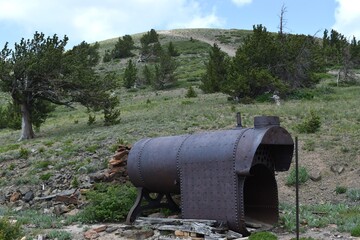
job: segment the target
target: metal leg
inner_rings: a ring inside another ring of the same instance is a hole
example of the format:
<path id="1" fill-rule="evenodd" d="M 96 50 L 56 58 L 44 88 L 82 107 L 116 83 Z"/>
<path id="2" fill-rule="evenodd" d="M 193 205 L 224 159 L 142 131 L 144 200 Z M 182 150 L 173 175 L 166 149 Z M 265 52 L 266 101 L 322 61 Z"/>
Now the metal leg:
<path id="1" fill-rule="evenodd" d="M 135 220 L 144 210 L 160 208 L 167 208 L 175 212 L 180 210 L 179 206 L 175 203 L 170 194 L 156 193 L 158 195 L 154 198 L 150 197 L 151 192 L 139 186 L 136 200 L 134 204 L 130 210 L 127 216 L 126 223 L 129 224 L 133 223 Z M 148 204 L 142 204 L 143 202 L 143 198 L 147 203 Z M 162 202 L 164 196 L 166 197 L 165 202 Z"/>

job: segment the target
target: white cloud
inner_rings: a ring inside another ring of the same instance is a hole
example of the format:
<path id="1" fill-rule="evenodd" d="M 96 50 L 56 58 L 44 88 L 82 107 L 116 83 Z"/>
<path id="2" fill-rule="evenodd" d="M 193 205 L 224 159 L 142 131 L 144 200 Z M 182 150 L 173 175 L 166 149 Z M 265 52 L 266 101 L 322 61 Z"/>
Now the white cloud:
<path id="1" fill-rule="evenodd" d="M 222 27 L 225 22 L 216 15 L 216 10 L 213 9 L 209 12 L 204 12 L 200 5 L 199 0 L 100 0 L 54 0 L 50 1 L 44 0 L 0 0 L 0 24 L 10 22 L 19 26 L 18 31 L 26 32 L 27 36 L 20 37 L 30 38 L 35 31 L 41 31 L 48 35 L 56 33 L 61 36 L 65 34 L 69 36 L 70 40 L 75 44 L 79 43 L 84 40 L 88 42 L 100 41 L 105 39 L 122 36 L 126 34 L 130 34 L 147 31 L 153 28 L 157 30 L 164 30 L 172 28 Z"/>
<path id="2" fill-rule="evenodd" d="M 233 3 L 238 6 L 242 6 L 248 4 L 249 4 L 253 1 L 251 0 L 232 0 Z"/>
<path id="3" fill-rule="evenodd" d="M 360 39 L 360 1 L 346 0 L 336 0 L 338 4 L 338 6 L 335 13 L 335 23 L 332 28 L 349 38 L 352 38 L 354 35 L 359 41 Z"/>

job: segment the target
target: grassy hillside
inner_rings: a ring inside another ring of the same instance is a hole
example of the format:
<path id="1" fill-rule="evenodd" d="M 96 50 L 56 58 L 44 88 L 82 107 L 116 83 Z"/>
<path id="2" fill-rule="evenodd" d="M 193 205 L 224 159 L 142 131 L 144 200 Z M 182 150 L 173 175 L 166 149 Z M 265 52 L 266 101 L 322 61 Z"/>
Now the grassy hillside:
<path id="1" fill-rule="evenodd" d="M 231 30 L 210 30 L 195 29 L 193 30 L 175 30 L 171 33 L 160 32 L 161 43 L 165 44 L 172 40 L 175 47 L 181 54 L 177 59 L 178 64 L 177 75 L 179 82 L 177 86 L 163 91 L 155 91 L 150 88 L 126 90 L 122 88 L 115 91 L 120 100 L 121 120 L 120 124 L 106 127 L 101 124 L 102 113 L 97 114 L 94 125 L 88 125 L 88 116 L 82 106 L 71 109 L 59 106 L 37 133 L 37 138 L 30 141 L 17 142 L 20 132 L 8 129 L 0 129 L 0 190 L 10 185 L 14 187 L 45 184 L 45 174 L 52 174 L 57 170 L 71 173 L 73 179 L 81 174 L 79 168 L 86 168 L 87 174 L 105 168 L 118 143 L 132 144 L 140 138 L 182 134 L 232 128 L 236 125 L 235 113 L 241 111 L 244 127 L 252 127 L 254 115 L 275 115 L 280 117 L 281 123 L 294 137 L 299 136 L 300 164 L 305 167 L 310 174 L 321 174 L 321 180 L 317 181 L 308 180 L 300 189 L 302 204 L 336 203 L 345 202 L 350 205 L 357 205 L 360 198 L 338 193 L 337 188 L 342 187 L 348 190 L 353 190 L 360 195 L 360 111 L 359 86 L 343 87 L 334 87 L 328 83 L 335 82 L 335 76 L 330 75 L 320 83 L 317 88 L 299 94 L 298 99 L 282 101 L 281 106 L 277 106 L 273 102 L 257 103 L 245 105 L 229 102 L 225 94 L 203 94 L 198 88 L 200 77 L 205 70 L 204 65 L 211 45 L 203 40 L 220 43 L 233 49 L 249 31 Z M 312 109 L 320 117 L 321 125 L 320 130 L 313 134 L 299 134 L 296 129 L 298 124 L 303 122 Z M 279 199 L 280 203 L 294 203 L 294 187 L 285 185 L 289 172 L 278 173 Z M 121 60 L 108 63 L 100 63 L 97 70 L 103 72 L 114 71 L 120 78 L 127 60 Z M 102 54 L 113 46 L 118 39 L 111 39 L 99 43 Z M 194 86 L 198 96 L 194 98 L 185 98 L 188 86 Z M 0 92 L 0 104 L 4 103 L 9 96 Z M 140 34 L 134 36 L 135 42 L 139 45 Z M 142 68 L 145 63 L 137 63 L 137 67 Z M 190 37 L 201 40 L 190 41 Z M 44 165 L 52 167 L 40 167 Z"/>

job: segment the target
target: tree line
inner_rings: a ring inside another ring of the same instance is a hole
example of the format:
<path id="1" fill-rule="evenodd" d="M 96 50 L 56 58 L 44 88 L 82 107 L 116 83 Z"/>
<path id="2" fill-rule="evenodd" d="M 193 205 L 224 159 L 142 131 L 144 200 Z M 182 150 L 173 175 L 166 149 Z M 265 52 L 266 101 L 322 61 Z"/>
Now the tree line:
<path id="1" fill-rule="evenodd" d="M 15 43 L 14 49 L 9 49 L 7 42 L 0 53 L 0 90 L 10 94 L 12 101 L 5 106 L 0 107 L 0 128 L 6 128 L 21 129 L 21 135 L 19 140 L 35 138 L 34 129 L 38 129 L 55 109 L 55 105 L 64 105 L 72 108 L 75 103 L 85 106 L 89 114 L 89 124 L 94 122 L 96 116 L 91 113 L 102 111 L 105 125 L 117 124 L 120 120 L 119 100 L 113 91 L 121 86 L 114 73 L 108 73 L 102 76 L 96 72 L 94 67 L 100 62 L 99 43 L 91 44 L 83 42 L 69 50 L 64 50 L 68 40 L 67 36 L 60 38 L 56 35 L 46 37 L 43 33 L 36 32 L 32 39 L 21 39 L 20 43 Z M 156 89 L 162 89 L 176 81 L 175 72 L 177 65 L 173 57 L 178 55 L 171 41 L 166 49 L 161 46 L 157 32 L 152 29 L 140 38 L 141 46 L 141 54 L 140 61 L 153 62 L 152 66 L 145 65 L 143 72 L 144 79 L 140 81 L 137 76 L 137 69 L 135 64 L 130 58 L 123 75 L 123 86 L 129 89 L 138 84 L 152 85 Z M 130 35 L 125 35 L 117 41 L 113 49 L 106 51 L 102 61 L 106 62 L 116 59 L 133 57 L 134 41 Z"/>
<path id="2" fill-rule="evenodd" d="M 0 54 L 0 90 L 9 93 L 12 100 L 8 105 L 0 108 L 0 129 L 6 127 L 21 128 L 21 139 L 30 139 L 35 136 L 33 128 L 40 128 L 57 104 L 72 107 L 75 102 L 86 107 L 89 114 L 89 123 L 94 122 L 94 116 L 92 112 L 102 111 L 105 125 L 118 124 L 120 120 L 119 100 L 113 91 L 120 86 L 120 83 L 114 73 L 98 74 L 94 69 L 100 60 L 98 43 L 90 44 L 83 42 L 69 50 L 64 50 L 68 40 L 67 36 L 60 38 L 56 35 L 47 37 L 42 33 L 35 32 L 33 39 L 23 39 L 11 50 L 6 43 Z M 205 72 L 202 77 L 200 88 L 206 93 L 222 92 L 241 102 L 248 102 L 264 95 L 280 94 L 285 97 L 300 88 L 312 87 L 319 82 L 322 73 L 331 68 L 338 68 L 338 84 L 357 82 L 352 70 L 360 65 L 360 42 L 353 38 L 350 42 L 341 34 L 334 30 L 325 30 L 322 39 L 311 36 L 268 32 L 264 25 L 255 25 L 253 29 L 253 33 L 247 36 L 238 48 L 235 56 L 231 58 L 215 43 L 210 50 L 208 59 L 205 63 Z M 177 81 L 175 73 L 177 66 L 176 57 L 180 55 L 171 41 L 165 45 L 160 44 L 158 33 L 153 28 L 140 38 L 140 47 L 135 47 L 134 41 L 129 34 L 118 39 L 113 49 L 106 51 L 102 61 L 107 62 L 116 59 L 129 58 L 122 77 L 122 86 L 129 89 L 142 85 L 151 86 L 157 90 L 171 86 Z M 137 61 L 145 63 L 140 74 L 132 51 L 138 48 L 140 55 Z"/>
<path id="3" fill-rule="evenodd" d="M 285 34 L 281 32 L 275 33 L 268 32 L 266 28 L 262 25 L 257 25 L 253 27 L 253 33 L 247 36 L 237 50 L 235 57 L 230 58 L 221 50 L 217 44 L 214 44 L 210 52 L 208 61 L 206 63 L 206 72 L 203 76 L 201 82 L 201 88 L 205 93 L 222 92 L 228 94 L 233 98 L 243 102 L 247 102 L 265 94 L 272 94 L 276 93 L 285 96 L 300 88 L 307 88 L 312 87 L 320 81 L 321 73 L 325 73 L 330 68 L 338 69 L 338 82 L 349 84 L 356 83 L 356 78 L 351 69 L 360 68 L 360 41 L 356 41 L 355 36 L 350 42 L 341 34 L 334 30 L 329 33 L 326 29 L 322 39 L 307 35 Z"/>
<path id="4" fill-rule="evenodd" d="M 123 86 L 128 89 L 133 87 L 145 85 L 145 86 L 150 85 L 156 90 L 163 89 L 170 85 L 174 84 L 176 81 L 175 71 L 178 66 L 174 57 L 179 56 L 178 52 L 175 48 L 173 43 L 170 41 L 168 45 L 162 46 L 160 43 L 158 34 L 153 28 L 140 38 L 140 55 L 137 61 L 144 63 L 151 63 L 151 64 L 143 66 L 141 74 L 135 63 L 132 59 L 127 60 L 127 65 L 123 75 Z M 112 50 L 107 50 L 102 61 L 107 62 L 118 59 L 133 57 L 132 50 L 136 49 L 134 41 L 130 35 L 126 35 L 119 38 Z M 144 76 L 142 78 L 138 77 L 140 75 Z"/>

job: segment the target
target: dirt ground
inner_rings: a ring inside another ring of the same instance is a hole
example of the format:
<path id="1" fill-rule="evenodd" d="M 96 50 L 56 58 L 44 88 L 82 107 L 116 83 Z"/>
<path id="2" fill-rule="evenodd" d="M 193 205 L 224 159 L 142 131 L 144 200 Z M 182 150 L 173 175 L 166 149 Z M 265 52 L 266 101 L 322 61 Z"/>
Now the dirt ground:
<path id="1" fill-rule="evenodd" d="M 153 235 L 147 237 L 148 231 L 144 231 L 137 235 L 135 233 L 136 230 L 131 230 L 130 227 L 124 224 L 107 224 L 107 229 L 117 229 L 110 233 L 105 231 L 101 232 L 96 235 L 92 239 L 104 240 L 108 240 L 123 239 L 125 240 L 134 239 L 192 239 L 190 238 L 181 238 L 169 237 L 165 238 L 165 236 L 160 234 L 158 231 L 154 231 Z M 331 225 L 327 227 L 320 229 L 314 228 L 310 229 L 305 232 L 301 232 L 299 236 L 302 237 L 311 237 L 318 240 L 339 240 L 337 239 L 346 240 L 359 240 L 360 238 L 352 237 L 347 233 L 339 233 L 336 229 L 336 225 Z M 84 225 L 80 226 L 76 225 L 68 226 L 62 230 L 64 230 L 72 234 L 73 240 L 79 240 L 86 239 L 84 235 L 86 231 L 91 231 L 91 229 L 95 229 L 105 225 L 95 224 L 97 225 Z M 284 232 L 280 229 L 273 229 L 272 232 L 277 235 L 279 240 L 289 240 L 296 237 L 296 233 L 288 233 Z M 244 240 L 248 238 L 239 238 Z"/>

